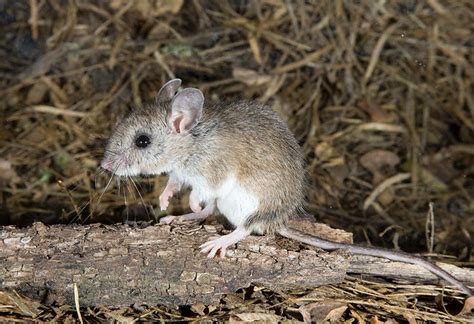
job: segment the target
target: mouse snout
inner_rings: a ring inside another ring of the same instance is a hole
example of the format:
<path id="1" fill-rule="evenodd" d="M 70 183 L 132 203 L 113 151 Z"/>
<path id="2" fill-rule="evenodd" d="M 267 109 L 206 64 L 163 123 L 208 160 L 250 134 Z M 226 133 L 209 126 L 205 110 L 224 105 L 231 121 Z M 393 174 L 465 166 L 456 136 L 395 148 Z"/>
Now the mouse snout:
<path id="1" fill-rule="evenodd" d="M 112 172 L 113 170 L 113 164 L 111 160 L 107 159 L 103 159 L 101 163 L 101 167 L 104 169 Z"/>

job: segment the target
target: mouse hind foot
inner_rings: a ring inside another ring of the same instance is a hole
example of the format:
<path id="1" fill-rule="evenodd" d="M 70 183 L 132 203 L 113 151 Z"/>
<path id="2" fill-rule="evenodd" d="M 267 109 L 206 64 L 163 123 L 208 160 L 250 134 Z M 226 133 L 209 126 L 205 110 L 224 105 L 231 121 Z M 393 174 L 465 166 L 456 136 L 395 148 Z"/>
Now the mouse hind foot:
<path id="1" fill-rule="evenodd" d="M 200 246 L 202 253 L 208 253 L 207 258 L 213 258 L 219 251 L 221 259 L 225 257 L 227 248 L 232 245 L 237 243 L 251 234 L 251 232 L 243 227 L 239 227 L 229 234 L 213 239 L 205 243 Z"/>

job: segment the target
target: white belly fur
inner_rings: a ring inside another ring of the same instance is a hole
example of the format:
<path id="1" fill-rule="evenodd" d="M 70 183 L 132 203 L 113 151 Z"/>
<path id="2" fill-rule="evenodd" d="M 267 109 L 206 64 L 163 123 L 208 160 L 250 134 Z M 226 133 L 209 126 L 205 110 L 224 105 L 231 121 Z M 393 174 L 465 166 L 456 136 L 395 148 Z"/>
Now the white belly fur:
<path id="1" fill-rule="evenodd" d="M 257 197 L 240 186 L 235 177 L 231 176 L 218 187 L 211 187 L 205 178 L 200 176 L 187 176 L 183 174 L 175 174 L 175 176 L 184 183 L 191 186 L 193 193 L 201 202 L 208 203 L 212 201 L 215 201 L 219 210 L 228 220 L 231 224 L 237 227 L 243 224 L 247 218 L 258 210 L 259 202 Z"/>

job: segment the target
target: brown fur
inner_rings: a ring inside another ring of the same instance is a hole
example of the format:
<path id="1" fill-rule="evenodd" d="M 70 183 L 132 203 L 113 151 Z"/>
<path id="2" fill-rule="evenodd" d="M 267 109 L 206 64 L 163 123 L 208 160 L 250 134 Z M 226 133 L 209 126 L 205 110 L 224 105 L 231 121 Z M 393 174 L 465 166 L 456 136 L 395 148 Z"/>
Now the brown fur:
<path id="1" fill-rule="evenodd" d="M 206 107 L 200 124 L 195 127 L 191 133 L 196 136 L 196 148 L 206 147 L 205 154 L 200 155 L 209 163 L 197 163 L 195 167 L 200 169 L 216 184 L 223 180 L 232 172 L 236 174 L 238 180 L 245 189 L 258 196 L 260 203 L 259 212 L 249 217 L 245 223 L 246 227 L 257 232 L 273 232 L 285 224 L 289 216 L 299 212 L 303 199 L 303 185 L 304 181 L 303 158 L 300 148 L 294 137 L 287 127 L 269 107 L 255 102 L 239 101 Z"/>
<path id="2" fill-rule="evenodd" d="M 235 174 L 241 186 L 259 198 L 259 211 L 247 219 L 245 223 L 246 228 L 258 233 L 273 232 L 285 225 L 289 216 L 299 212 L 303 199 L 303 156 L 298 144 L 288 128 L 269 107 L 255 102 L 244 101 L 223 103 L 204 107 L 202 117 L 196 126 L 186 134 L 173 134 L 167 127 L 167 118 L 170 107 L 170 101 L 162 101 L 133 112 L 117 129 L 108 146 L 109 151 L 116 152 L 118 156 L 128 155 L 127 161 L 137 160 L 155 173 L 159 173 L 168 171 L 164 165 L 169 164 L 185 169 L 192 174 L 204 176 L 213 185 L 218 186 L 231 174 Z M 139 131 L 153 133 L 153 149 L 145 153 L 134 148 L 133 139 Z"/>

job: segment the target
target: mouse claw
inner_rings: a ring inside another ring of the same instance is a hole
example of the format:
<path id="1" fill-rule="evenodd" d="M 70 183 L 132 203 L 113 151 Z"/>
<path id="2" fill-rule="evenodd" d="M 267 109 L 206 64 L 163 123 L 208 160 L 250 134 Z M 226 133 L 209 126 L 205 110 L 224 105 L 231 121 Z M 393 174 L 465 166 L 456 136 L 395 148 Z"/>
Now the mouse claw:
<path id="1" fill-rule="evenodd" d="M 243 228 L 238 228 L 232 232 L 232 233 L 212 239 L 205 243 L 200 246 L 202 253 L 208 253 L 208 258 L 212 258 L 220 251 L 221 258 L 225 258 L 227 248 L 232 245 L 237 243 L 241 240 L 248 236 L 250 233 L 249 231 Z"/>
<path id="2" fill-rule="evenodd" d="M 219 238 L 215 238 L 215 239 L 209 241 L 205 243 L 200 246 L 201 250 L 201 253 L 205 253 L 209 254 L 206 256 L 209 258 L 213 258 L 217 252 L 219 248 L 219 246 L 216 246 L 215 241 Z"/>
<path id="3" fill-rule="evenodd" d="M 160 209 L 163 211 L 167 209 L 169 205 L 169 200 L 173 197 L 174 193 L 174 189 L 172 186 L 168 185 L 167 185 L 164 191 L 163 191 L 159 197 L 159 201 Z"/>
<path id="4" fill-rule="evenodd" d="M 200 249 L 201 247 L 201 252 L 203 252 L 204 253 L 209 251 L 212 247 L 211 247 L 214 241 L 220 237 L 212 237 L 210 240 L 199 246 Z"/>
<path id="5" fill-rule="evenodd" d="M 205 243 L 200 246 L 202 254 L 203 253 L 208 253 L 207 258 L 214 258 L 217 254 L 219 252 L 221 258 L 225 258 L 226 254 L 227 247 L 229 246 L 225 239 L 222 239 L 225 237 L 216 237 Z"/>
<path id="6" fill-rule="evenodd" d="M 168 208 L 169 204 L 168 198 L 160 196 L 159 199 L 160 210 L 163 211 L 164 211 Z"/>
<path id="7" fill-rule="evenodd" d="M 220 257 L 221 259 L 225 259 L 226 255 L 227 246 L 226 248 L 225 246 L 221 248 L 220 253 Z"/>

